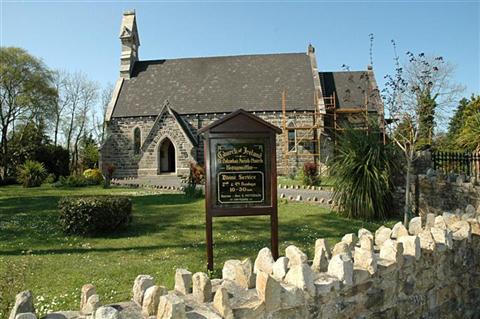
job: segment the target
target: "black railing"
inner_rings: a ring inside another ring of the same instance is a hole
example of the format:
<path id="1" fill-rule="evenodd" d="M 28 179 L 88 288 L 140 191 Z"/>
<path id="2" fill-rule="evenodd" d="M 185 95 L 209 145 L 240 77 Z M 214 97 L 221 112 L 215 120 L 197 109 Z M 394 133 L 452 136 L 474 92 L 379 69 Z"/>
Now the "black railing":
<path id="1" fill-rule="evenodd" d="M 432 152 L 433 168 L 437 171 L 441 171 L 446 174 L 453 172 L 459 174 L 464 174 L 468 176 L 480 176 L 480 153 L 458 152 Z"/>

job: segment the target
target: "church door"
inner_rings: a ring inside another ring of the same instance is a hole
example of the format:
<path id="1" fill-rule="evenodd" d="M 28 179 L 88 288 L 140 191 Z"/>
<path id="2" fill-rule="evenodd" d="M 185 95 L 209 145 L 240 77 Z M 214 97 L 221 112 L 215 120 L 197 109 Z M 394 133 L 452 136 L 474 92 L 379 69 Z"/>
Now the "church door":
<path id="1" fill-rule="evenodd" d="M 174 173 L 176 169 L 175 148 L 173 144 L 170 139 L 166 138 L 165 138 L 159 148 L 159 169 L 160 173 Z"/>

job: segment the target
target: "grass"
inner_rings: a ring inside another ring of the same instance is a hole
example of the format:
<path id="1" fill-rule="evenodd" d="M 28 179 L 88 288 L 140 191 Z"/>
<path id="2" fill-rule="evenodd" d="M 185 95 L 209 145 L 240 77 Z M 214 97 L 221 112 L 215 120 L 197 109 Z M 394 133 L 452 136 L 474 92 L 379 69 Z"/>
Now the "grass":
<path id="1" fill-rule="evenodd" d="M 305 185 L 304 184 L 302 179 L 299 173 L 293 178 L 292 178 L 288 176 L 279 176 L 277 180 L 278 184 L 289 186 Z M 333 178 L 329 176 L 321 176 L 321 181 L 319 186 L 333 186 L 334 182 Z"/>
<path id="2" fill-rule="evenodd" d="M 206 271 L 204 212 L 204 199 L 187 199 L 181 194 L 155 194 L 148 190 L 116 188 L 106 190 L 99 187 L 90 187 L 74 189 L 62 189 L 45 186 L 38 188 L 24 189 L 19 186 L 0 187 L 0 280 L 13 270 L 26 265 L 27 271 L 21 275 L 23 286 L 33 291 L 40 313 L 78 308 L 80 288 L 84 283 L 94 283 L 103 303 L 126 300 L 130 298 L 133 281 L 138 274 L 149 274 L 155 277 L 157 283 L 173 288 L 175 268 L 186 268 L 193 272 Z M 63 235 L 57 223 L 58 213 L 56 206 L 59 199 L 64 196 L 95 195 L 127 195 L 133 199 L 134 220 L 126 230 L 110 236 L 87 238 Z M 281 255 L 288 244 L 296 244 L 312 258 L 315 238 L 327 238 L 331 244 L 340 239 L 345 233 L 356 232 L 361 226 L 373 231 L 382 224 L 345 219 L 322 207 L 306 204 L 281 202 L 279 206 L 279 231 Z M 258 250 L 269 245 L 269 217 L 214 218 L 215 274 L 219 278 L 223 262 L 228 259 L 242 259 L 248 257 L 254 259 Z"/>

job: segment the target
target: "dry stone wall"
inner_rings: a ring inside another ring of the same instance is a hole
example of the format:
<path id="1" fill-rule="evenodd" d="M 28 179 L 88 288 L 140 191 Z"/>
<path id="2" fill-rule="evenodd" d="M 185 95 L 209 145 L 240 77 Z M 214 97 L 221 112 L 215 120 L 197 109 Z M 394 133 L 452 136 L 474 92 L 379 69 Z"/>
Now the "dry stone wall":
<path id="1" fill-rule="evenodd" d="M 149 275 L 139 275 L 134 281 L 131 301 L 103 306 L 94 286 L 88 284 L 82 287 L 79 311 L 59 312 L 47 315 L 45 319 L 86 318 L 96 319 L 143 318 L 153 319 L 236 318 L 242 319 L 253 318 L 429 318 L 480 318 L 480 207 L 472 213 L 471 208 L 441 215 L 428 214 L 424 223 L 420 217 L 413 218 L 407 227 L 399 222 L 391 228 L 382 226 L 374 233 L 362 228 L 356 234 L 346 234 L 341 241 L 330 248 L 325 239 L 318 239 L 315 243 L 315 252 L 312 260 L 296 246 L 287 247 L 284 255 L 275 261 L 269 249 L 263 248 L 253 263 L 250 259 L 226 261 L 224 265 L 221 279 L 211 279 L 204 273 L 192 273 L 185 269 L 177 269 L 175 276 L 175 289 L 169 291 Z M 9 319 L 36 319 L 32 293 L 27 291 L 19 294 Z"/>
<path id="2" fill-rule="evenodd" d="M 437 215 L 441 214 L 445 211 L 450 211 L 457 208 L 457 203 L 471 204 L 474 208 L 480 206 L 480 186 L 473 180 L 466 180 L 466 176 L 453 175 L 447 176 L 440 174 L 436 174 L 433 170 L 429 170 L 428 175 L 418 175 L 418 179 L 413 186 L 413 193 L 419 213 L 423 219 L 429 213 L 433 213 Z"/>

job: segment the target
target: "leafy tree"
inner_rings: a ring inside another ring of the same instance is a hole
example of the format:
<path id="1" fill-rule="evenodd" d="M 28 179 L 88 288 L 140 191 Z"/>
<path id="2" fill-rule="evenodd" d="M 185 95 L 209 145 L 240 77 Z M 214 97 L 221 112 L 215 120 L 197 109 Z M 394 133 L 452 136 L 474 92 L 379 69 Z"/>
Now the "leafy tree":
<path id="1" fill-rule="evenodd" d="M 56 94 L 55 90 L 51 85 L 51 75 L 46 66 L 38 59 L 32 56 L 22 49 L 14 47 L 0 47 L 0 132 L 1 136 L 0 143 L 0 166 L 1 170 L 0 175 L 4 178 L 9 172 L 9 162 L 8 158 L 9 150 L 9 134 L 16 122 L 23 119 L 30 119 L 38 120 L 42 110 Z"/>
<path id="2" fill-rule="evenodd" d="M 99 150 L 98 145 L 91 135 L 87 136 L 84 136 L 81 142 L 80 160 L 84 169 L 98 168 Z"/>
<path id="3" fill-rule="evenodd" d="M 462 125 L 457 135 L 456 140 L 460 146 L 469 151 L 480 151 L 480 96 L 473 96 L 469 102 L 465 107 L 463 111 L 463 120 Z"/>

